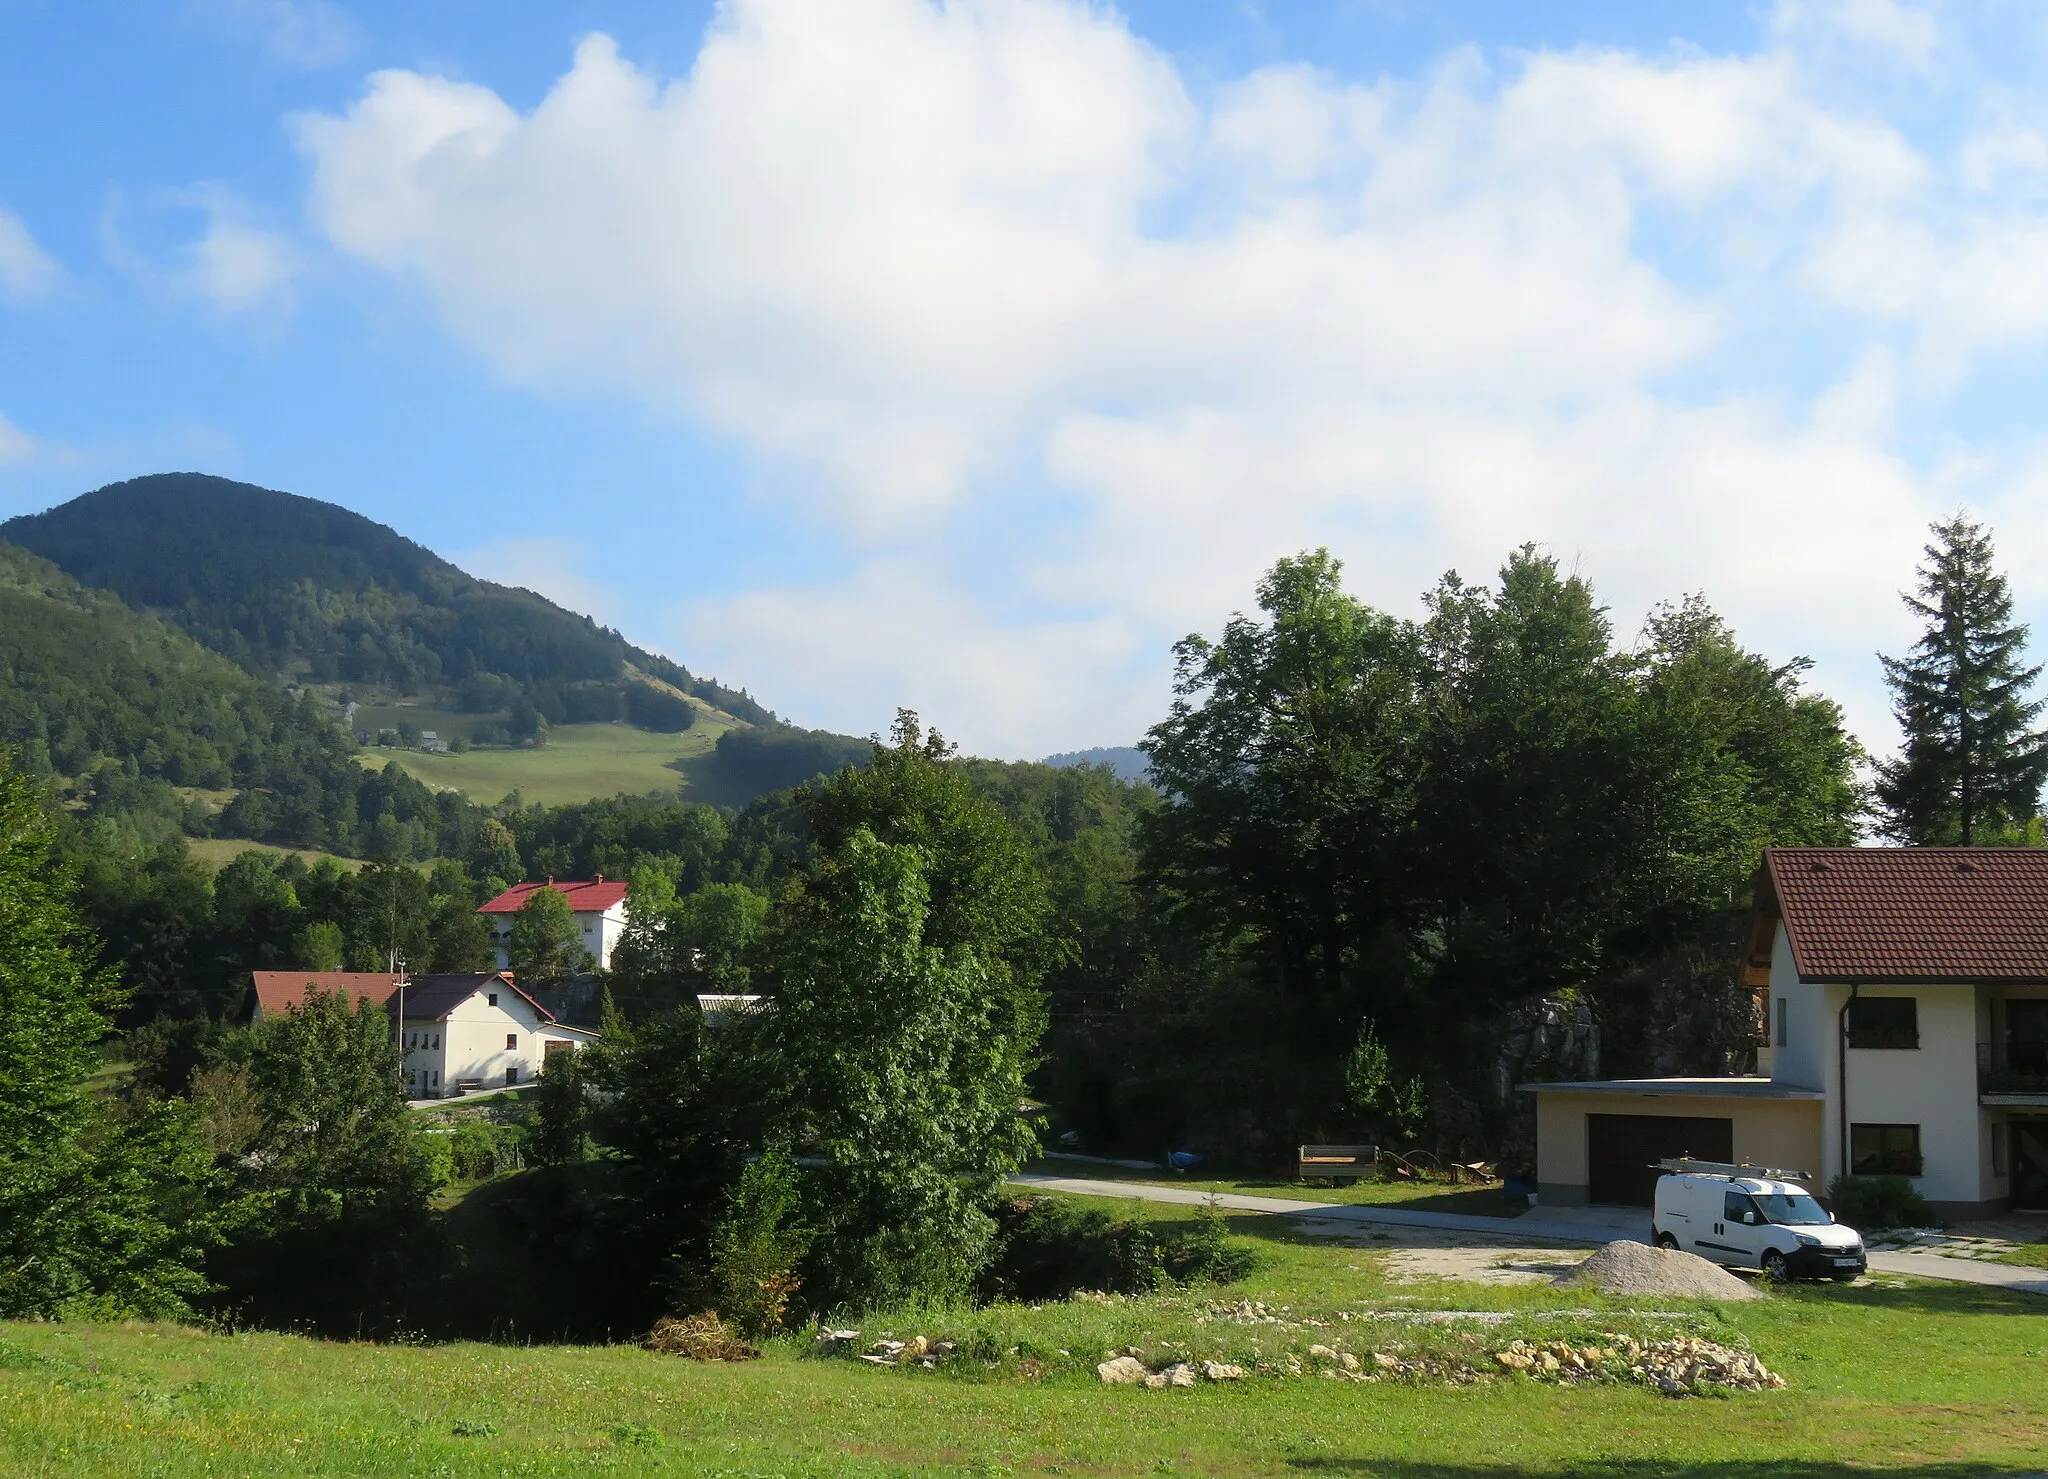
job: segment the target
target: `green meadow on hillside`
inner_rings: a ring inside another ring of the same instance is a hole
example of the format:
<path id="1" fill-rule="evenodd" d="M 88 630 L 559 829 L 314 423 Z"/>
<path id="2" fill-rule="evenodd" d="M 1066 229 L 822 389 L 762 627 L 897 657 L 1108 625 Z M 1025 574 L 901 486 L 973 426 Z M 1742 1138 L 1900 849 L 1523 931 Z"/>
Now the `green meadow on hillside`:
<path id="1" fill-rule="evenodd" d="M 474 801 L 490 805 L 517 789 L 529 803 L 560 805 L 619 794 L 641 794 L 686 786 L 689 799 L 729 805 L 732 800 L 697 782 L 688 765 L 710 756 L 720 735 L 735 726 L 726 716 L 701 710 L 692 728 L 679 734 L 654 733 L 626 724 L 563 725 L 549 729 L 547 745 L 537 749 L 479 748 L 460 754 L 430 754 L 415 750 L 368 747 L 359 752 L 360 763 L 378 768 L 390 762 L 429 786 L 460 791 Z M 425 727 L 435 727 L 431 721 L 414 719 Z"/>
<path id="2" fill-rule="evenodd" d="M 1378 1475 L 1422 1479 L 1601 1474 L 1642 1478 L 1898 1474 L 1932 1479 L 2035 1468 L 2048 1444 L 2048 1303 L 1972 1287 L 1795 1287 L 1754 1303 L 1719 1306 L 1602 1297 L 1573 1290 L 1388 1282 L 1379 1253 L 1300 1241 L 1274 1218 L 1232 1218 L 1232 1230 L 1257 1245 L 1262 1263 L 1243 1284 L 1136 1297 L 861 1319 L 864 1336 L 950 1336 L 968 1353 L 931 1372 L 818 1356 L 807 1337 L 773 1342 L 759 1362 L 704 1365 L 626 1345 L 368 1345 L 147 1324 L 0 1326 L 0 1462 L 17 1475 L 612 1474 L 813 1475 L 1155 1473 Z M 1454 1345 L 1471 1326 L 1357 1316 L 1436 1309 L 1509 1311 L 1516 1329 L 1680 1328 L 1753 1349 L 1789 1382 L 1786 1390 L 1673 1400 L 1632 1385 L 1561 1387 L 1503 1375 L 1463 1386 L 1266 1376 L 1178 1391 L 1102 1386 L 1092 1365 L 1125 1346 L 1270 1357 L 1320 1339 L 1380 1350 Z M 1277 1320 L 1232 1321 L 1230 1307 L 1243 1298 L 1266 1302 Z"/>

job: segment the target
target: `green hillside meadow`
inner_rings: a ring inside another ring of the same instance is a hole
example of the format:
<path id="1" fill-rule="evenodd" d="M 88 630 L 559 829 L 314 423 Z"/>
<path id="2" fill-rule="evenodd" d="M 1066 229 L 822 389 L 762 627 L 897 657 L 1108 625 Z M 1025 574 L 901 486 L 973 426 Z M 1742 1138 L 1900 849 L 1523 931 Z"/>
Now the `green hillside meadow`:
<path id="1" fill-rule="evenodd" d="M 1061 1474 L 1373 1475 L 1389 1479 L 1501 1479 L 1588 1474 L 1643 1479 L 1893 1475 L 1940 1479 L 2037 1468 L 2048 1443 L 2047 1318 L 2040 1300 L 1962 1285 L 1797 1286 L 1750 1304 L 1719 1305 L 1437 1281 L 1391 1283 L 1384 1251 L 1303 1240 L 1277 1218 L 1240 1216 L 1230 1228 L 1258 1249 L 1262 1265 L 1239 1286 L 1033 1306 L 868 1315 L 862 1335 L 945 1336 L 980 1354 L 923 1372 L 818 1356 L 808 1333 L 774 1342 L 755 1363 L 698 1363 L 625 1344 L 581 1346 L 502 1344 L 376 1345 L 148 1324 L 0 1326 L 0 1458 L 10 1476 L 151 1475 L 764 1475 Z M 1428 1310 L 1508 1312 L 1506 1331 L 1595 1332 L 1618 1325 L 1696 1331 L 1722 1344 L 1749 1346 L 1788 1381 L 1785 1390 L 1674 1399 L 1626 1384 L 1559 1386 L 1504 1374 L 1463 1385 L 1322 1379 L 1306 1348 L 1321 1341 L 1364 1352 L 1456 1348 L 1480 1325 L 1404 1319 Z M 1172 1346 L 1246 1360 L 1308 1359 L 1308 1373 L 1164 1390 L 1102 1386 L 1093 1364 L 1131 1345 L 1150 1355 Z M 1247 1298 L 1273 1312 L 1246 1323 L 1223 1317 Z"/>
<path id="2" fill-rule="evenodd" d="M 550 730 L 544 747 L 537 749 L 475 749 L 462 754 L 432 754 L 414 750 L 367 748 L 358 753 L 362 764 L 377 767 L 393 762 L 428 786 L 459 791 L 478 803 L 494 803 L 516 789 L 529 802 L 553 806 L 622 793 L 635 794 L 684 788 L 689 799 L 733 804 L 723 796 L 698 794 L 685 762 L 712 755 L 718 737 L 736 725 L 728 716 L 706 711 L 690 729 L 680 734 L 654 733 L 625 724 L 563 725 Z"/>

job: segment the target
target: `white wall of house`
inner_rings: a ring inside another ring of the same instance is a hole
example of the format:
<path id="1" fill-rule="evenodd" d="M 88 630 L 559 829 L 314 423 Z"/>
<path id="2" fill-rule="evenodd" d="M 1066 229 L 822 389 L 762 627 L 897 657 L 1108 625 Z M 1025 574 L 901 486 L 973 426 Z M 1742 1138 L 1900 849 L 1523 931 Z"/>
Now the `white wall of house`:
<path id="1" fill-rule="evenodd" d="M 543 1021 L 524 997 L 498 984 L 480 989 L 440 1021 L 409 1021 L 404 1025 L 409 1089 L 415 1098 L 451 1094 L 460 1080 L 476 1079 L 491 1088 L 531 1083 L 540 1075 L 550 1041 L 580 1047 L 595 1039 L 595 1035 Z"/>
<path id="2" fill-rule="evenodd" d="M 623 902 L 604 911 L 577 912 L 573 915 L 583 947 L 592 955 L 599 969 L 610 970 L 612 953 L 623 933 L 626 921 L 626 908 Z M 498 915 L 494 917 L 494 946 L 496 953 L 496 970 L 511 969 L 507 948 L 513 915 Z"/>
<path id="3" fill-rule="evenodd" d="M 1977 1049 L 1982 1011 L 1975 986 L 1896 986 L 1874 983 L 1857 988 L 1862 997 L 1914 997 L 1920 1046 L 1913 1049 L 1847 1049 L 1847 1119 L 1852 1124 L 1918 1124 L 1924 1174 L 1913 1183 L 1930 1201 L 1976 1204 L 2006 1195 L 2004 1176 L 1992 1181 L 1989 1121 L 1978 1105 Z M 1841 1015 L 1851 988 L 1800 982 L 1786 932 L 1781 923 L 1774 945 L 1769 1007 L 1774 1038 L 1782 999 L 1787 1040 L 1771 1052 L 1774 1082 L 1823 1089 L 1827 1096 L 1824 1142 L 1824 1183 L 1843 1171 Z"/>

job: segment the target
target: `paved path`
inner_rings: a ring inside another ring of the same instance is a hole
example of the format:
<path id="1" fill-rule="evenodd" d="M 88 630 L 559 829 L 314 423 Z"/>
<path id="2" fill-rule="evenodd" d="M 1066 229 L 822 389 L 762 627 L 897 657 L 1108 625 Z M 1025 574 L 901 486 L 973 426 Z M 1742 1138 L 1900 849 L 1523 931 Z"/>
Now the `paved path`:
<path id="1" fill-rule="evenodd" d="M 1213 1199 L 1223 1209 L 1285 1215 L 1312 1215 L 1318 1218 L 1473 1233 L 1514 1240 L 1599 1246 L 1618 1238 L 1648 1242 L 1646 1219 L 1627 1214 L 1614 1218 L 1568 1208 L 1566 1215 L 1544 1217 L 1540 1209 L 1511 1219 L 1365 1205 L 1205 1192 L 1194 1188 L 1024 1173 L 1011 1178 L 1014 1185 L 1086 1195 L 1198 1206 Z M 2001 1288 L 2048 1296 L 2048 1271 L 1948 1257 L 1932 1252 L 1878 1252 L 1868 1254 L 1869 1267 L 1881 1272 Z"/>

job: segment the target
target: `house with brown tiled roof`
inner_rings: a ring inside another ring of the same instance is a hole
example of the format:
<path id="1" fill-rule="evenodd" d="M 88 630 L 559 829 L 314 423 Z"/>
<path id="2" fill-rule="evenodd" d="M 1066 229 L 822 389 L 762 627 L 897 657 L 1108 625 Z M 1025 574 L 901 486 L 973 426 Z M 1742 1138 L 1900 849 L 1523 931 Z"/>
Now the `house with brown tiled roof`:
<path id="1" fill-rule="evenodd" d="M 559 1021 L 505 972 L 421 973 L 302 971 L 254 971 L 255 1021 L 302 1007 L 310 995 L 341 993 L 352 1007 L 383 1006 L 401 1043 L 408 1098 L 440 1098 L 471 1090 L 530 1084 L 554 1054 L 584 1048 L 599 1038 L 597 1033 Z"/>
<path id="2" fill-rule="evenodd" d="M 1538 1106 L 1539 1201 L 1545 1205 L 1650 1203 L 1658 1159 L 1681 1155 L 1804 1171 L 1817 1191 L 1841 1173 L 1906 1176 L 1946 1216 L 1971 1216 L 2020 1207 L 2048 1209 L 2048 850 L 2013 848 L 1775 848 L 1761 867 L 1742 965 L 1742 983 L 1757 993 L 1766 1033 L 1755 1076 L 1588 1081 L 1530 1085 Z"/>

